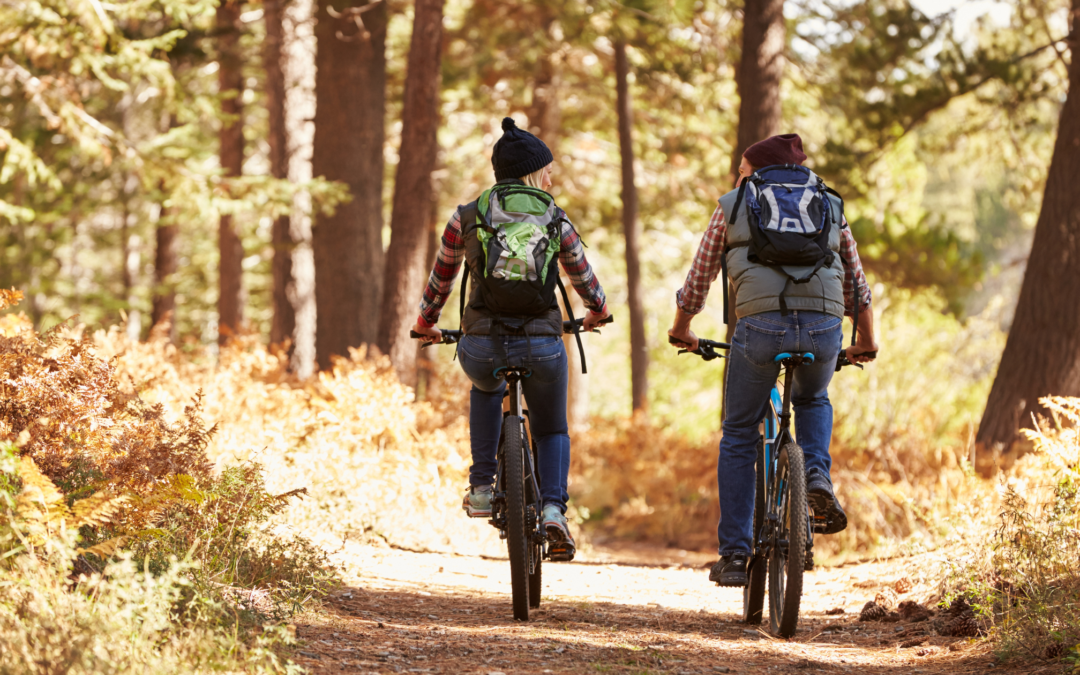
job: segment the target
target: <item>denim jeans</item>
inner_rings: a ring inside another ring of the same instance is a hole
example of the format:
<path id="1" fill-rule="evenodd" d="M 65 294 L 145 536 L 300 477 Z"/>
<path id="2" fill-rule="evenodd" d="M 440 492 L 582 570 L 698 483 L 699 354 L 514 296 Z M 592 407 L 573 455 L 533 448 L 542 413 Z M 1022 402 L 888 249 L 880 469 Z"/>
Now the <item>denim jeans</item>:
<path id="1" fill-rule="evenodd" d="M 792 394 L 796 439 L 804 451 L 806 472 L 816 469 L 828 476 L 832 464 L 829 453 L 833 416 L 827 389 L 834 373 L 843 337 L 841 318 L 819 312 L 793 311 L 786 317 L 779 312 L 769 312 L 743 317 L 737 322 L 729 358 L 725 396 L 727 410 L 719 449 L 718 482 L 721 517 L 718 526 L 719 555 L 752 551 L 752 522 L 754 505 L 756 444 L 760 436 L 759 425 L 766 413 L 770 392 L 779 374 L 780 364 L 773 361 L 779 353 L 801 354 L 809 352 L 815 355 L 814 364 L 798 366 L 793 375 Z"/>
<path id="2" fill-rule="evenodd" d="M 561 337 L 541 336 L 529 338 L 532 344 L 527 345 L 525 336 L 465 336 L 459 344 L 458 355 L 462 368 L 473 384 L 470 395 L 470 433 L 473 464 L 470 469 L 470 486 L 489 485 L 493 483 L 497 467 L 496 456 L 503 418 L 502 403 L 506 382 L 493 376 L 493 370 L 508 363 L 503 361 L 503 353 L 511 366 L 528 365 L 533 372 L 520 381 L 528 408 L 532 435 L 537 445 L 538 461 L 537 470 L 543 504 L 556 503 L 564 513 L 566 509 L 570 448 L 566 412 L 568 377 L 567 355 Z M 497 348 L 495 340 L 502 342 L 502 355 Z"/>

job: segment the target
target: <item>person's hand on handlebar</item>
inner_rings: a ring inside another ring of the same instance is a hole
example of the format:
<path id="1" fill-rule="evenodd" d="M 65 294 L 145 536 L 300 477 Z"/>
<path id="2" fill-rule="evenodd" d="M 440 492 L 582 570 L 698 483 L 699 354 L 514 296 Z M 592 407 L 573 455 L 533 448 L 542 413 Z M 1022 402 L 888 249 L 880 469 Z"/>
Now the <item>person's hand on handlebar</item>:
<path id="1" fill-rule="evenodd" d="M 676 316 L 672 327 L 668 332 L 670 343 L 679 348 L 684 348 L 692 352 L 696 352 L 699 347 L 698 337 L 693 332 L 690 328 L 690 325 L 693 315 L 687 313 L 680 308 L 676 308 Z M 671 340 L 675 340 L 678 344 L 671 342 Z"/>
<path id="2" fill-rule="evenodd" d="M 684 331 L 677 331 L 674 327 L 668 331 L 669 338 L 676 340 L 678 344 L 671 343 L 676 347 L 685 349 L 695 353 L 699 347 L 699 339 L 688 326 Z"/>
<path id="3" fill-rule="evenodd" d="M 422 335 L 421 340 L 428 343 L 439 343 L 442 339 L 442 333 L 440 329 L 434 326 L 430 327 L 424 326 L 417 322 L 412 328 L 413 331 Z"/>
<path id="4" fill-rule="evenodd" d="M 876 358 L 878 347 L 875 343 L 862 345 L 862 340 L 857 340 L 855 345 L 847 347 L 845 351 L 847 355 L 848 360 L 853 363 L 865 363 L 873 361 Z"/>
<path id="5" fill-rule="evenodd" d="M 605 306 L 604 312 L 602 314 L 589 310 L 584 318 L 582 327 L 584 331 L 589 332 L 595 330 L 601 321 L 612 315 Z"/>

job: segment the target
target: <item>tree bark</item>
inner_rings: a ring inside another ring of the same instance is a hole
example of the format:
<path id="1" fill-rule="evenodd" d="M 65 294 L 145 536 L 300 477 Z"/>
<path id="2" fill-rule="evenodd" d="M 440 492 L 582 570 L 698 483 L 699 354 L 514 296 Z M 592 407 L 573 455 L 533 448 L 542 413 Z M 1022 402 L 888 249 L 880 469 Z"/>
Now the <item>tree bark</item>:
<path id="1" fill-rule="evenodd" d="M 295 185 L 311 181 L 315 109 L 315 89 L 316 71 L 315 62 L 317 47 L 314 31 L 317 8 L 315 0 L 288 0 L 284 12 L 283 48 L 285 55 L 283 65 L 285 73 L 285 120 L 289 145 L 288 162 L 288 180 Z M 292 285 L 288 288 L 289 298 L 295 313 L 294 341 L 290 361 L 290 369 L 303 379 L 309 377 L 315 369 L 315 341 L 316 327 L 315 276 L 312 247 L 312 196 L 304 190 L 294 193 L 290 220 L 291 236 L 296 243 L 292 258 Z"/>
<path id="2" fill-rule="evenodd" d="M 785 26 L 783 14 L 784 0 L 745 0 L 742 53 L 736 80 L 740 101 L 738 134 L 732 158 L 731 176 L 736 176 L 743 152 L 753 143 L 778 133 L 781 121 L 780 84 L 783 71 L 785 40 Z"/>
<path id="3" fill-rule="evenodd" d="M 409 331 L 418 313 L 417 306 L 426 277 L 426 249 L 433 197 L 432 174 L 435 168 L 438 148 L 436 134 L 439 124 L 439 96 L 442 30 L 444 0 L 416 0 L 404 93 L 402 137 L 396 174 L 391 223 L 391 240 L 388 248 L 377 344 L 388 355 L 402 381 L 412 385 L 416 383 L 416 345 L 409 337 Z"/>
<path id="4" fill-rule="evenodd" d="M 540 59 L 533 84 L 532 102 L 528 110 L 530 130 L 548 146 L 557 160 L 558 156 L 557 147 L 560 134 L 562 112 L 559 95 L 561 80 L 557 54 L 552 53 Z M 544 30 L 549 33 L 554 22 L 552 19 Z"/>
<path id="5" fill-rule="evenodd" d="M 332 355 L 347 355 L 349 348 L 376 341 L 383 273 L 382 218 L 383 157 L 386 66 L 385 47 L 388 12 L 384 1 L 350 0 L 319 0 L 316 29 L 316 108 L 312 174 L 347 184 L 353 199 L 338 206 L 333 216 L 317 215 L 313 229 L 316 309 L 316 359 L 320 368 L 329 368 Z"/>
<path id="6" fill-rule="evenodd" d="M 266 97 L 268 112 L 268 138 L 271 175 L 278 179 L 288 179 L 290 155 L 286 118 L 286 89 L 283 57 L 284 33 L 283 19 L 286 0 L 264 0 L 263 6 L 266 30 L 263 57 L 266 74 Z M 272 228 L 272 299 L 273 313 L 270 332 L 270 344 L 279 344 L 295 341 L 296 313 L 290 298 L 290 288 L 293 284 L 293 254 L 297 244 L 292 235 L 291 218 L 288 214 L 277 217 Z"/>
<path id="7" fill-rule="evenodd" d="M 178 268 L 177 254 L 178 234 L 178 226 L 174 221 L 168 209 L 162 206 L 156 223 L 155 237 L 154 289 L 152 297 L 152 313 L 151 322 L 152 328 L 157 328 L 168 322 L 168 334 L 171 342 L 175 340 L 177 323 L 175 315 L 176 297 L 173 278 Z M 160 191 L 164 194 L 164 188 Z"/>
<path id="8" fill-rule="evenodd" d="M 637 215 L 638 201 L 634 177 L 634 153 L 632 143 L 632 106 L 628 83 L 629 68 L 625 40 L 618 40 L 615 45 L 615 56 L 618 118 L 621 160 L 623 214 L 622 215 L 625 243 L 631 347 L 632 409 L 636 412 L 646 410 L 647 404 L 648 383 L 647 378 L 648 356 L 644 322 L 639 247 L 641 228 Z"/>
<path id="9" fill-rule="evenodd" d="M 219 54 L 219 94 L 222 98 L 221 107 L 224 116 L 219 134 L 220 162 L 226 176 L 234 177 L 242 175 L 244 147 L 242 109 L 243 75 L 239 41 L 241 0 L 223 0 L 216 11 Z M 218 309 L 219 343 L 223 343 L 240 328 L 243 316 L 242 277 L 243 248 L 231 215 L 221 215 L 219 223 L 219 290 Z"/>
<path id="10" fill-rule="evenodd" d="M 783 13 L 784 0 L 745 0 L 742 52 L 736 79 L 740 102 L 739 122 L 736 143 L 733 151 L 730 175 L 731 182 L 736 184 L 742 155 L 751 144 L 779 133 L 782 114 L 780 98 L 780 84 L 783 72 L 783 54 L 785 46 L 785 27 Z M 733 338 L 736 321 L 733 310 L 735 305 L 734 286 L 729 286 L 729 320 L 725 339 L 729 344 Z M 721 422 L 726 415 L 726 397 L 721 398 Z M 727 370 L 725 361 L 723 377 L 726 383 Z"/>
<path id="11" fill-rule="evenodd" d="M 976 437 L 982 468 L 989 469 L 998 453 L 1010 451 L 1018 439 L 1018 428 L 1032 426 L 1032 415 L 1046 413 L 1038 398 L 1050 395 L 1080 396 L 1080 304 L 1075 299 L 1076 278 L 1080 278 L 1080 192 L 1075 189 L 1075 177 L 1080 175 L 1080 58 L 1080 0 L 1072 0 L 1071 64 L 1069 68 L 1069 92 L 1060 115 L 1059 127 L 1031 251 L 1009 335 Z"/>

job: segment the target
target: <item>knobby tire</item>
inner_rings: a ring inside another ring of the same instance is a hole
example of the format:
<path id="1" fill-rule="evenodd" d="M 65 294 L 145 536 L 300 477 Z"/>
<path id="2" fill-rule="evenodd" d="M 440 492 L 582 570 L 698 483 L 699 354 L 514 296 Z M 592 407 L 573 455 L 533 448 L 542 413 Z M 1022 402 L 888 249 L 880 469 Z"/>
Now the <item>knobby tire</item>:
<path id="1" fill-rule="evenodd" d="M 542 545 L 531 538 L 538 530 L 542 514 L 537 511 L 541 502 L 540 495 L 534 494 L 533 481 L 529 479 L 526 483 L 527 503 L 530 516 L 528 520 L 529 552 L 530 569 L 529 578 L 529 606 L 534 609 L 540 607 L 541 601 L 542 575 Z M 528 451 L 532 459 L 532 472 L 537 472 L 538 460 L 535 443 L 531 443 Z"/>
<path id="2" fill-rule="evenodd" d="M 777 474 L 770 493 L 771 501 L 770 506 L 779 505 L 779 526 L 774 534 L 774 542 L 769 561 L 769 586 L 770 622 L 773 633 L 785 638 L 792 637 L 796 631 L 802 594 L 808 505 L 807 501 L 803 450 L 797 445 L 789 441 L 780 451 L 777 461 Z M 787 539 L 786 551 L 781 547 L 780 542 Z"/>
<path id="3" fill-rule="evenodd" d="M 513 614 L 515 619 L 525 621 L 529 620 L 529 554 L 530 540 L 525 497 L 524 472 L 524 461 L 521 419 L 509 414 L 504 420 L 502 432 L 506 487 L 507 542 L 511 571 Z"/>
<path id="4" fill-rule="evenodd" d="M 763 617 L 763 608 L 767 575 L 767 561 L 755 556 L 751 560 L 748 576 L 748 584 L 743 591 L 743 620 L 749 625 L 760 625 Z M 756 448 L 757 458 L 756 462 L 755 499 L 754 505 L 752 553 L 758 553 L 758 540 L 764 522 L 766 498 L 765 491 L 765 461 L 763 441 L 759 439 Z"/>

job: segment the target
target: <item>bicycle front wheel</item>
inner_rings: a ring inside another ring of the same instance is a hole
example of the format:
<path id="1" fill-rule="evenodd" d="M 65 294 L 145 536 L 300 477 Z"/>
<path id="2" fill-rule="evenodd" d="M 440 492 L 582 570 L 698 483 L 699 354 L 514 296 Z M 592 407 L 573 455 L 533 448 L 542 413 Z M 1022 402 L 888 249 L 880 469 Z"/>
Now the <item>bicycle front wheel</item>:
<path id="1" fill-rule="evenodd" d="M 759 439 L 756 448 L 757 453 L 753 526 L 752 555 L 748 572 L 748 585 L 744 588 L 743 607 L 743 620 L 749 625 L 760 625 L 762 620 L 767 572 L 766 567 L 767 561 L 762 558 L 759 543 L 765 518 L 766 505 L 765 484 L 766 467 L 763 441 Z"/>
<path id="2" fill-rule="evenodd" d="M 786 638 L 793 636 L 796 631 L 802 594 L 808 506 L 807 502 L 803 451 L 797 444 L 790 442 L 781 447 L 777 460 L 776 476 L 771 486 L 769 509 L 775 509 L 778 516 L 778 526 L 774 529 L 768 567 L 769 582 L 770 625 L 774 633 Z"/>
<path id="3" fill-rule="evenodd" d="M 502 432 L 503 456 L 505 478 L 507 541 L 511 572 L 513 614 L 515 619 L 525 621 L 529 620 L 529 556 L 530 540 L 528 528 L 528 514 L 525 501 L 524 466 L 525 461 L 522 434 L 522 424 L 519 417 L 508 415 L 504 420 Z"/>

